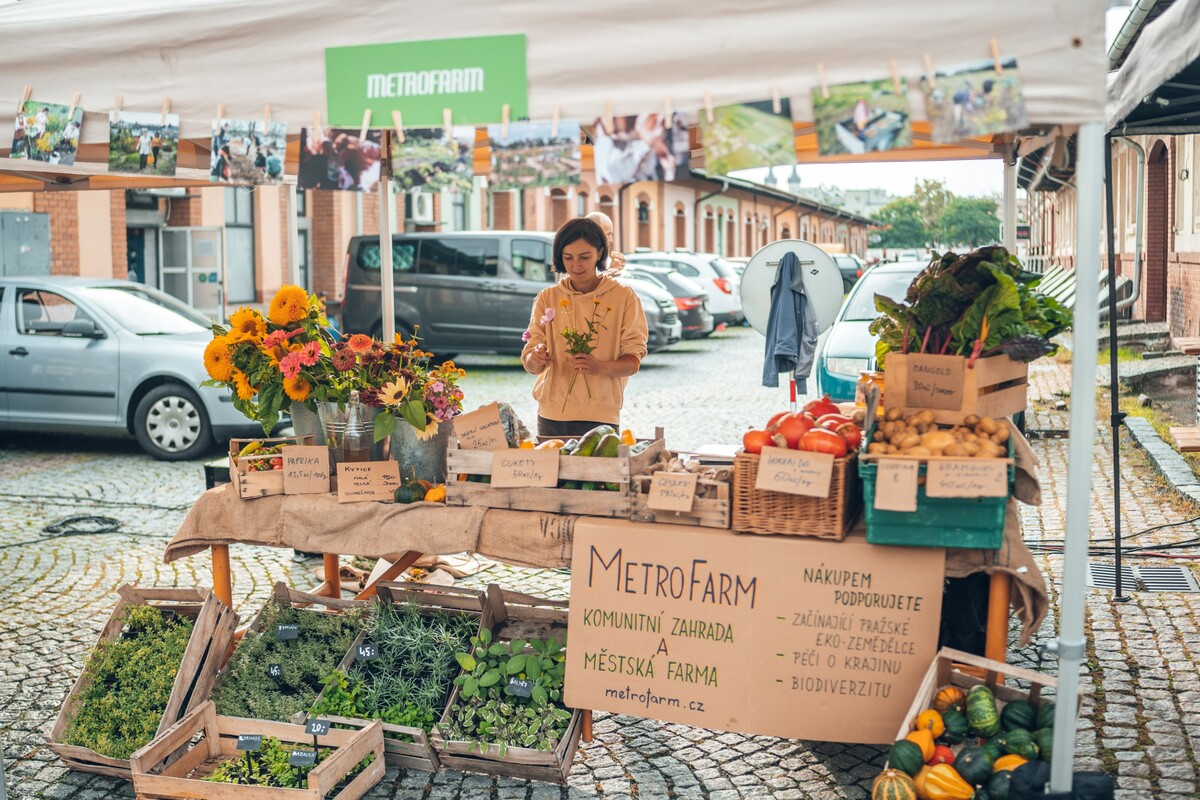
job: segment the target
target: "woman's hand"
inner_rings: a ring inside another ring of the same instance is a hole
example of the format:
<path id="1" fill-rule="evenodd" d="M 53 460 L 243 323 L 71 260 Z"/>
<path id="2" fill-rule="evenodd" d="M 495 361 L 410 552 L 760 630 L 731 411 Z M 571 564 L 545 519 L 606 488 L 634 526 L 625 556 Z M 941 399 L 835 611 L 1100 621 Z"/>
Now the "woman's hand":
<path id="1" fill-rule="evenodd" d="M 591 375 L 601 375 L 606 373 L 605 362 L 600 361 L 590 353 L 580 353 L 572 356 L 573 365 L 576 372 Z"/>
<path id="2" fill-rule="evenodd" d="M 544 345 L 540 344 L 530 351 L 526 357 L 529 371 L 533 374 L 539 374 L 544 371 L 550 364 L 552 359 L 548 351 Z"/>

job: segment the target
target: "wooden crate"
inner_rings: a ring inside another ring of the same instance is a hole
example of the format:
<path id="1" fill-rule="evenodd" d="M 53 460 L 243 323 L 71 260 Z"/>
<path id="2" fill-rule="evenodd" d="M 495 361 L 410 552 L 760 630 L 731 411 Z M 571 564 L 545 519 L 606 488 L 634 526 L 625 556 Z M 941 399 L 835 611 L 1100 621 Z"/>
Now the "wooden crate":
<path id="1" fill-rule="evenodd" d="M 966 415 L 1001 417 L 1025 411 L 1027 406 L 1028 364 L 1012 360 L 1006 353 L 976 360 L 973 367 L 963 367 L 964 385 L 962 408 L 954 410 L 930 409 L 938 423 L 958 424 Z M 909 399 L 907 389 L 909 381 L 909 356 L 901 353 L 888 353 L 885 365 L 885 406 L 898 408 L 907 413 L 923 409 Z M 967 358 L 960 356 L 938 356 L 944 359 L 965 362 Z"/>
<path id="2" fill-rule="evenodd" d="M 942 648 L 934 658 L 900 727 L 895 738 L 902 739 L 915 728 L 916 718 L 923 711 L 931 707 L 939 689 L 948 685 L 956 686 L 965 692 L 975 685 L 986 684 L 991 688 L 996 699 L 999 712 L 1008 701 L 1026 700 L 1036 709 L 1042 701 L 1041 694 L 1043 689 L 1057 687 L 1054 676 L 1013 666 L 950 648 Z M 1028 692 L 1004 685 L 1001 677 L 1005 675 L 1027 681 L 1031 688 Z M 983 677 L 971 674 L 978 671 Z"/>
<path id="3" fill-rule="evenodd" d="M 439 768 L 439 760 L 423 728 L 397 725 L 384 722 L 322 714 L 321 718 L 328 719 L 332 724 L 361 729 L 376 723 L 382 724 L 384 759 L 391 766 L 437 772 Z M 445 587 L 403 582 L 381 582 L 376 586 L 380 602 L 401 603 L 412 601 L 431 611 L 443 611 L 479 617 L 482 621 L 485 603 L 483 591 L 459 587 Z M 366 638 L 366 630 L 358 636 L 337 667 L 346 673 L 355 661 L 358 647 Z M 312 714 L 301 714 L 293 718 L 293 722 L 301 722 Z"/>
<path id="4" fill-rule="evenodd" d="M 238 618 L 235 612 L 221 603 L 214 594 L 202 587 L 182 588 L 141 587 L 125 584 L 117 590 L 121 598 L 101 632 L 97 643 L 115 639 L 122 633 L 130 607 L 140 605 L 150 605 L 194 620 L 194 627 L 180 664 L 157 734 L 161 734 L 189 711 L 208 698 L 220 663 L 232 641 Z M 83 672 L 70 690 L 47 737 L 49 747 L 72 769 L 128 779 L 131 775 L 130 760 L 110 758 L 85 747 L 62 743 L 61 739 L 77 709 L 80 694 L 91 683 Z"/>
<path id="5" fill-rule="evenodd" d="M 239 734 L 259 734 L 276 738 L 283 744 L 312 745 L 313 738 L 301 725 L 219 716 L 208 700 L 131 757 L 134 789 L 139 800 L 170 800 L 174 798 L 198 798 L 202 800 L 286 800 L 291 797 L 300 800 L 358 800 L 382 779 L 385 771 L 381 722 L 377 721 L 360 730 L 332 729 L 318 740 L 321 747 L 334 747 L 335 752 L 317 765 L 308 775 L 308 789 L 288 789 L 217 783 L 204 780 L 222 762 L 245 755 L 235 750 Z M 336 794 L 329 794 L 370 753 L 375 759 Z"/>
<path id="6" fill-rule="evenodd" d="M 239 458 L 238 454 L 243 447 L 251 442 L 258 441 L 268 446 L 282 443 L 300 445 L 312 445 L 315 437 L 307 434 L 302 436 L 231 439 L 229 445 L 229 476 L 235 492 L 243 499 L 248 499 L 284 493 L 282 470 L 255 471 L 251 469 L 251 465 L 278 456 L 274 455 L 251 455 Z"/>
<path id="7" fill-rule="evenodd" d="M 635 477 L 645 473 L 665 452 L 663 430 L 659 428 L 649 446 L 637 454 L 631 454 L 629 446 L 621 445 L 615 458 L 600 458 L 559 455 L 559 480 L 618 484 L 618 491 L 531 487 L 503 488 L 458 479 L 460 475 L 491 475 L 493 451 L 459 449 L 455 443 L 447 450 L 447 505 L 471 506 L 622 518 L 630 518 L 633 501 L 632 481 Z"/>
<path id="8" fill-rule="evenodd" d="M 697 479 L 697 493 L 690 512 L 682 512 L 648 508 L 647 502 L 652 476 L 645 475 L 634 478 L 634 492 L 631 519 L 636 521 L 686 525 L 726 529 L 731 527 L 731 483 L 701 478 Z"/>
<path id="9" fill-rule="evenodd" d="M 855 468 L 857 453 L 835 459 L 828 498 L 812 497 L 755 489 L 760 455 L 738 452 L 734 463 L 732 529 L 737 533 L 798 535 L 841 541 L 856 520 L 861 507 L 861 485 Z"/>
<path id="10" fill-rule="evenodd" d="M 436 724 L 432 734 L 433 745 L 443 767 L 490 775 L 565 784 L 582 734 L 582 711 L 575 708 L 562 739 L 549 751 L 509 746 L 501 757 L 498 745 L 491 744 L 481 752 L 470 742 L 444 739 Z M 493 584 L 488 587 L 483 626 L 492 631 L 495 640 L 565 638 L 567 626 L 567 602 L 554 601 L 501 589 Z M 441 720 L 445 721 L 458 696 L 456 686 Z"/>

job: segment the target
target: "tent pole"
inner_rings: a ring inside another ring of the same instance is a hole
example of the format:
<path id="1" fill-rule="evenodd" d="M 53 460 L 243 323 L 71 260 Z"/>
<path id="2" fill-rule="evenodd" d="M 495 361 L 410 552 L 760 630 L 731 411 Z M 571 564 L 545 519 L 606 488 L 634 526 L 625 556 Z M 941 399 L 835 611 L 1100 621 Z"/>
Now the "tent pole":
<path id="1" fill-rule="evenodd" d="M 1009 253 L 1016 254 L 1017 238 L 1016 232 L 1017 218 L 1017 176 L 1018 166 L 1015 155 L 1009 154 L 1005 156 L 1003 179 L 1003 245 Z"/>
<path id="2" fill-rule="evenodd" d="M 1115 553 L 1115 585 L 1113 602 L 1129 602 L 1130 597 L 1122 592 L 1122 558 L 1120 457 L 1119 442 L 1120 427 L 1126 415 L 1119 410 L 1118 362 L 1117 357 L 1118 344 L 1117 321 L 1115 229 L 1112 169 L 1112 137 L 1106 135 L 1104 142 L 1105 210 L 1108 282 L 1108 310 L 1110 377 L 1110 422 L 1112 430 L 1113 490 L 1113 518 Z"/>
<path id="3" fill-rule="evenodd" d="M 1050 791 L 1070 792 L 1072 783 L 1080 663 L 1085 655 L 1084 623 L 1086 590 L 1086 564 L 1089 541 L 1089 520 L 1095 427 L 1095 380 L 1098 351 L 1087 344 L 1098 338 L 1098 304 L 1100 203 L 1104 129 L 1101 123 L 1085 123 L 1079 128 L 1076 179 L 1077 226 L 1075 248 L 1075 271 L 1078 290 L 1073 329 L 1074 342 L 1081 343 L 1073 354 L 1070 422 L 1068 486 L 1059 637 L 1047 645 L 1059 658 L 1057 703 L 1055 711 L 1053 752 Z"/>
<path id="4" fill-rule="evenodd" d="M 283 184 L 285 192 L 285 204 L 287 223 L 288 253 L 288 265 L 289 283 L 301 287 L 300 272 L 299 239 L 297 211 L 297 191 L 301 191 L 297 184 L 288 184 Z M 310 286 L 301 286 L 308 291 Z"/>
<path id="5" fill-rule="evenodd" d="M 380 179 L 377 187 L 379 204 L 379 235 L 381 274 L 381 334 L 383 342 L 392 342 L 395 333 L 394 286 L 393 265 L 394 261 L 392 244 L 393 210 L 390 172 L 388 168 L 386 155 L 389 151 L 387 145 L 391 132 L 384 130 L 383 135 L 383 152 L 385 156 L 381 165 Z"/>

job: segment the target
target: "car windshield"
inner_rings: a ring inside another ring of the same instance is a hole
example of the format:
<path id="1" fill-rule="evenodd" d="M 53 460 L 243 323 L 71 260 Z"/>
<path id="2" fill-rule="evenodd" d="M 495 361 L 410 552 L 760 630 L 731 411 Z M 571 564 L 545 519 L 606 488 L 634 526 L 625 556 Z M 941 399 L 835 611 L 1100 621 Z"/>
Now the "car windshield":
<path id="1" fill-rule="evenodd" d="M 875 308 L 874 297 L 878 293 L 897 301 L 902 301 L 909 285 L 920 269 L 916 268 L 911 272 L 868 272 L 856 285 L 847 303 L 841 319 L 848 321 L 866 321 L 873 320 L 879 315 Z"/>
<path id="2" fill-rule="evenodd" d="M 142 335 L 165 334 L 187 334 L 210 331 L 211 322 L 208 318 L 169 296 L 157 291 L 138 285 L 124 286 L 95 286 L 79 290 L 85 296 L 135 334 Z"/>

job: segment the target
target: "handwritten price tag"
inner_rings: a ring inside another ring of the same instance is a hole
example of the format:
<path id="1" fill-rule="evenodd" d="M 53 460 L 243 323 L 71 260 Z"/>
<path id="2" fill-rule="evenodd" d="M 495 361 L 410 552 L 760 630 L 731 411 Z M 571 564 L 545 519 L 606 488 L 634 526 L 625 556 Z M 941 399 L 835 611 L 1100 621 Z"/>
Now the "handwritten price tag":
<path id="1" fill-rule="evenodd" d="M 316 751 L 307 749 L 292 749 L 289 753 L 288 763 L 292 766 L 313 766 L 316 762 Z"/>
<path id="2" fill-rule="evenodd" d="M 290 446 L 282 450 L 284 494 L 321 494 L 330 492 L 329 449 L 324 446 Z"/>
<path id="3" fill-rule="evenodd" d="M 241 751 L 260 751 L 262 747 L 262 734 L 238 734 L 236 745 L 236 750 Z"/>
<path id="4" fill-rule="evenodd" d="M 812 497 L 828 497 L 831 487 L 834 458 L 831 454 L 790 450 L 786 448 L 764 447 L 759 461 L 755 488 Z"/>
<path id="5" fill-rule="evenodd" d="M 652 476 L 650 488 L 647 498 L 647 504 L 649 508 L 669 511 L 688 512 L 692 509 L 695 498 L 698 476 L 693 473 L 680 473 L 659 471 Z"/>
<path id="6" fill-rule="evenodd" d="M 1006 497 L 1008 493 L 1007 463 L 1004 459 L 959 459 L 930 461 L 926 474 L 926 494 L 930 497 L 972 498 L 987 497 Z"/>
<path id="7" fill-rule="evenodd" d="M 329 732 L 331 726 L 329 720 L 314 718 L 310 718 L 305 725 L 305 730 L 307 734 L 318 736 L 324 735 Z"/>
<path id="8" fill-rule="evenodd" d="M 368 661 L 377 659 L 379 656 L 379 650 L 377 645 L 372 642 L 361 642 L 356 649 L 356 660 Z"/>
<path id="9" fill-rule="evenodd" d="M 510 677 L 507 687 L 510 694 L 517 697 L 527 698 L 532 696 L 532 690 L 535 684 L 532 680 L 525 680 L 514 677 Z"/>
<path id="10" fill-rule="evenodd" d="M 500 488 L 509 487 L 539 487 L 550 488 L 556 486 L 558 480 L 559 452 L 554 450 L 506 449 L 493 451 L 492 462 L 492 486 Z"/>
<path id="11" fill-rule="evenodd" d="M 962 408 L 964 392 L 964 358 L 956 356 L 943 356 L 924 354 L 908 354 L 907 359 L 908 369 L 906 375 L 906 405 L 911 408 L 958 410 Z"/>
<path id="12" fill-rule="evenodd" d="M 915 512 L 917 507 L 919 461 L 911 459 L 880 458 L 877 462 L 877 475 L 874 504 L 874 509 L 883 511 Z"/>
<path id="13" fill-rule="evenodd" d="M 454 419 L 454 431 L 459 441 L 460 449 L 491 450 L 504 449 L 508 446 L 500 416 L 498 403 L 490 403 L 474 411 L 460 415 Z"/>

